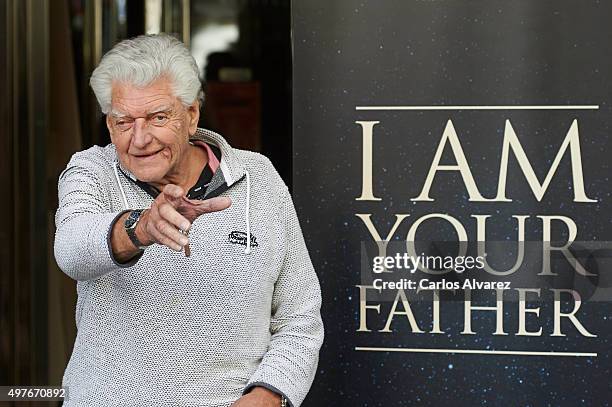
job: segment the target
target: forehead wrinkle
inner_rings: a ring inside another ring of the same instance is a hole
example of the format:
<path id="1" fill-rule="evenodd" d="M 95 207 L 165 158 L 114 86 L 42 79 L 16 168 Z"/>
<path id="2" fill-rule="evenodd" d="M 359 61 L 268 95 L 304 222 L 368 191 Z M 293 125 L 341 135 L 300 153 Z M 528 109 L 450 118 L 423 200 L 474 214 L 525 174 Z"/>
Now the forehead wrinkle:
<path id="1" fill-rule="evenodd" d="M 169 104 L 164 104 L 166 105 L 158 105 L 158 107 L 151 109 L 150 108 L 149 114 L 163 112 L 171 110 L 173 106 Z"/>
<path id="2" fill-rule="evenodd" d="M 120 98 L 114 98 L 111 109 L 112 114 L 116 116 L 130 116 L 133 114 L 125 112 L 133 111 L 134 113 L 139 113 L 143 116 L 146 116 L 150 114 L 171 109 L 174 105 L 168 100 L 168 95 L 154 95 L 159 97 L 150 98 L 146 98 L 147 100 L 142 103 L 135 103 L 134 105 L 130 106 L 124 102 L 125 98 L 127 101 L 135 100 L 133 101 L 141 101 L 143 97 L 126 98 L 118 97 Z M 148 108 L 148 106 L 155 104 L 153 108 Z M 138 114 L 132 116 L 139 116 Z"/>

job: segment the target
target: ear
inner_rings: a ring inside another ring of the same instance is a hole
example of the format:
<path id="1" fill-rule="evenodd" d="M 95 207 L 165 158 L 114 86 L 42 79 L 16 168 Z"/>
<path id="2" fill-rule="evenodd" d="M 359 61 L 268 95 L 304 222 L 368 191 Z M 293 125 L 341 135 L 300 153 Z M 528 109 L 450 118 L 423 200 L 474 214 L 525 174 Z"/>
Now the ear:
<path id="1" fill-rule="evenodd" d="M 188 121 L 189 135 L 192 136 L 196 133 L 198 123 L 200 115 L 200 109 L 199 100 L 195 100 L 187 109 L 188 113 Z"/>
<path id="2" fill-rule="evenodd" d="M 114 137 L 112 129 L 111 121 L 110 116 L 108 113 L 106 116 L 106 125 L 112 142 L 114 143 Z"/>

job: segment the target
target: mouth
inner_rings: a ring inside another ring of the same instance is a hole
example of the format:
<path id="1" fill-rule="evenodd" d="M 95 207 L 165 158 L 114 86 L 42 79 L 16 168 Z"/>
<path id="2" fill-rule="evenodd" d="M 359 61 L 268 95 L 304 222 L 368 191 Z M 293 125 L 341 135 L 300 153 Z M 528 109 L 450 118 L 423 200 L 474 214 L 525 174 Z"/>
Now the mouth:
<path id="1" fill-rule="evenodd" d="M 163 149 L 150 153 L 146 153 L 132 154 L 133 157 L 137 159 L 142 160 L 153 158 L 157 156 Z"/>

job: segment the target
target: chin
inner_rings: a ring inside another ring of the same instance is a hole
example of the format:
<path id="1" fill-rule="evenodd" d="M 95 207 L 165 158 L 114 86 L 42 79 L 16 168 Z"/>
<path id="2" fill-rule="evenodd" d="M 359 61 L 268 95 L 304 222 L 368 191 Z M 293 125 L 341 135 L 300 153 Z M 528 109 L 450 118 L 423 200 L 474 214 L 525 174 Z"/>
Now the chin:
<path id="1" fill-rule="evenodd" d="M 136 174 L 134 174 L 138 180 L 149 183 L 161 182 L 159 181 L 163 180 L 163 175 L 161 175 L 145 173 L 145 174 L 140 175 Z"/>
<path id="2" fill-rule="evenodd" d="M 151 183 L 152 182 L 157 182 L 163 179 L 166 173 L 167 172 L 160 169 L 154 168 L 137 168 L 130 172 L 139 180 L 145 182 Z"/>
<path id="3" fill-rule="evenodd" d="M 130 165 L 127 169 L 139 180 L 145 182 L 157 182 L 163 179 L 170 169 L 168 163 L 164 160 L 150 160 L 147 162 L 141 162 L 137 159 L 130 159 Z"/>

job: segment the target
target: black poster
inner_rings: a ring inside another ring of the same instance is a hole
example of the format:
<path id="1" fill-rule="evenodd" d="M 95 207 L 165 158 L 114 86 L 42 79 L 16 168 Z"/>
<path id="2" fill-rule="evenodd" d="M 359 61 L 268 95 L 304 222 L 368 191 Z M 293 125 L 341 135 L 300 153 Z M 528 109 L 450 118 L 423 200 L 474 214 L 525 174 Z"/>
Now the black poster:
<path id="1" fill-rule="evenodd" d="M 326 336 L 315 381 L 304 406 L 609 406 L 612 402 L 612 305 L 612 221 L 610 155 L 612 112 L 612 2 L 588 1 L 312 0 L 293 2 L 294 197 L 306 241 L 321 282 Z"/>

